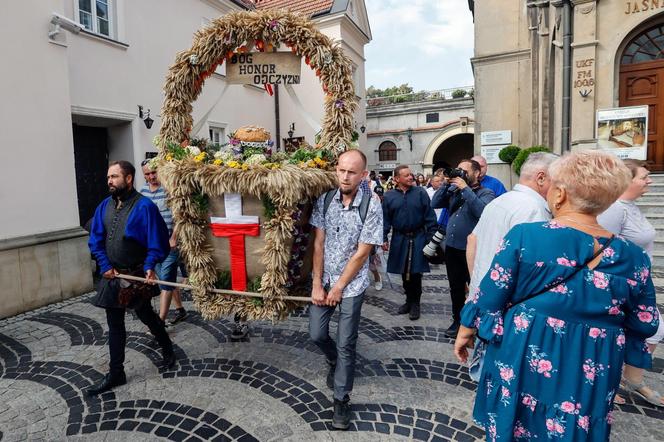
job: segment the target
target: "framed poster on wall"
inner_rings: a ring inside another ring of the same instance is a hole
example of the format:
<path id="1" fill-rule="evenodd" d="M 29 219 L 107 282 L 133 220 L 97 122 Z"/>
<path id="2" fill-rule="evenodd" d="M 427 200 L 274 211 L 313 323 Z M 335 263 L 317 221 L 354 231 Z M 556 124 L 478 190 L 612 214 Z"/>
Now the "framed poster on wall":
<path id="1" fill-rule="evenodd" d="M 648 116 L 648 105 L 606 109 L 597 110 L 596 129 L 596 135 L 599 149 L 612 153 L 620 158 L 629 158 L 647 160 Z"/>

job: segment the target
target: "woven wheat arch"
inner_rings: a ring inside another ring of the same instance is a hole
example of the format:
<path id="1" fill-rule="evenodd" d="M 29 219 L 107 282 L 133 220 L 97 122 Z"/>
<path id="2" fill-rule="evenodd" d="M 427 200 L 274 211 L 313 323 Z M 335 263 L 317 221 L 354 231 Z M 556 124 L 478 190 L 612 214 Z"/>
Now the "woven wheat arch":
<path id="1" fill-rule="evenodd" d="M 298 55 L 302 56 L 320 79 L 325 96 L 320 147 L 339 154 L 349 147 L 353 131 L 353 113 L 357 106 L 352 78 L 351 64 L 338 43 L 321 33 L 308 17 L 284 11 L 238 11 L 218 18 L 195 33 L 192 48 L 177 54 L 175 62 L 169 69 L 164 87 L 165 97 L 161 112 L 162 122 L 158 141 L 160 178 L 170 196 L 169 201 L 178 235 L 181 253 L 189 271 L 190 284 L 194 286 L 193 297 L 195 306 L 206 320 L 237 312 L 247 319 L 283 319 L 299 304 L 282 299 L 290 293 L 286 286 L 293 234 L 297 222 L 292 216 L 304 202 L 310 202 L 324 192 L 336 186 L 336 178 L 333 171 L 286 164 L 276 170 L 258 166 L 244 170 L 196 162 L 191 158 L 167 161 L 163 147 L 169 142 L 185 142 L 193 125 L 192 104 L 200 93 L 205 80 L 222 63 L 235 53 L 285 45 Z M 214 294 L 208 291 L 216 282 L 218 274 L 209 232 L 209 213 L 200 199 L 219 199 L 226 193 L 236 193 L 255 198 L 269 197 L 276 208 L 271 218 L 261 218 L 262 244 L 257 258 L 264 267 L 260 291 L 265 297 L 260 299 Z"/>

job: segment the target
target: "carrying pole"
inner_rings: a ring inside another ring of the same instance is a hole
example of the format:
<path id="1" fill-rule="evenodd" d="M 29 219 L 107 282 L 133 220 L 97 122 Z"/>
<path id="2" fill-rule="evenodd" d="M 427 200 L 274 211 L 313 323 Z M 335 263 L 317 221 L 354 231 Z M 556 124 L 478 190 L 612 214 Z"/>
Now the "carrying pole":
<path id="1" fill-rule="evenodd" d="M 133 281 L 147 283 L 153 283 L 185 289 L 196 289 L 193 286 L 186 284 L 165 281 L 156 279 L 150 281 L 143 277 L 122 274 L 118 274 L 114 276 L 117 278 Z M 218 289 L 208 289 L 207 291 L 220 294 L 241 296 L 257 298 L 267 298 L 267 296 L 263 294 L 254 292 L 247 292 L 230 290 Z M 310 297 L 284 296 L 279 299 L 289 301 L 304 302 L 308 303 L 312 301 Z"/>

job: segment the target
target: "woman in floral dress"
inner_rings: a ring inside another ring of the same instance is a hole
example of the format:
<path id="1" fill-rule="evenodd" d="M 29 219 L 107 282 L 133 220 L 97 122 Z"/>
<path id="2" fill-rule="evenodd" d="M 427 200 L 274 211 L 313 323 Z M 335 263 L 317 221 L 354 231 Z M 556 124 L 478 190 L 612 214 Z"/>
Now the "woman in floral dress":
<path id="1" fill-rule="evenodd" d="M 643 340 L 657 332 L 658 318 L 648 256 L 636 245 L 619 237 L 614 237 L 597 223 L 596 216 L 607 208 L 626 189 L 632 175 L 618 158 L 598 152 L 586 152 L 566 155 L 551 165 L 550 172 L 552 183 L 547 199 L 554 216 L 552 222 L 517 225 L 507 234 L 500 246 L 489 271 L 462 313 L 462 325 L 455 344 L 455 354 L 465 363 L 475 333 L 489 343 L 475 403 L 474 417 L 485 429 L 488 440 L 510 441 L 517 440 L 606 441 L 609 437 L 614 396 L 619 385 L 623 363 L 645 368 L 651 364 L 651 357 Z M 597 258 L 591 257 L 604 246 Z M 548 290 L 529 298 L 544 289 Z"/>

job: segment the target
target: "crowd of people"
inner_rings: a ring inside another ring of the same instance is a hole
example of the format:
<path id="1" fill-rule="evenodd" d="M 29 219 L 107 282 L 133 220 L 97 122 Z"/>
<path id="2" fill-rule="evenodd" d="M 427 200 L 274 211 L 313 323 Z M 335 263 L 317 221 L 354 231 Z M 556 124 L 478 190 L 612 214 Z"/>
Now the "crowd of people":
<path id="1" fill-rule="evenodd" d="M 460 362 L 471 362 L 470 371 L 478 385 L 473 416 L 485 428 L 487 440 L 555 437 L 564 440 L 608 440 L 614 403 L 624 403 L 618 388 L 663 407 L 663 398 L 644 383 L 643 371 L 652 364 L 652 352 L 664 335 L 649 269 L 655 232 L 634 202 L 646 192 L 651 181 L 645 162 L 620 159 L 602 152 L 581 152 L 564 154 L 532 153 L 522 166 L 518 184 L 509 192 L 497 178 L 487 175 L 487 161 L 481 156 L 461 160 L 456 168 L 439 169 L 431 176 L 415 175 L 408 165 L 397 166 L 389 180 L 367 170 L 367 158 L 360 150 L 351 150 L 339 155 L 336 171 L 339 187 L 320 196 L 313 206 L 313 262 L 309 333 L 327 360 L 327 384 L 333 393 L 332 427 L 344 430 L 350 426 L 350 397 L 353 387 L 357 339 L 363 300 L 368 287 L 382 288 L 383 251 L 387 253 L 386 272 L 401 275 L 405 298 L 397 313 L 419 320 L 423 273 L 430 272 L 431 262 L 445 262 L 453 311 L 451 324 L 445 333 L 455 340 L 454 351 Z M 176 358 L 164 325 L 172 298 L 176 304 L 175 323 L 187 316 L 178 295 L 169 286 L 162 287 L 159 316 L 153 311 L 149 299 L 160 291 L 147 285 L 127 287 L 114 276 L 120 272 L 165 280 L 173 281 L 177 274 L 177 237 L 156 172 L 146 163 L 142 164 L 146 183 L 140 193 L 134 189 L 135 171 L 129 162 L 114 162 L 107 171 L 110 196 L 100 204 L 91 225 L 90 247 L 103 275 L 95 303 L 106 310 L 109 329 L 110 371 L 101 384 L 88 391 L 96 395 L 124 383 L 125 308 L 133 308 L 162 346 L 164 367 L 173 367 Z M 335 338 L 330 337 L 329 322 L 336 309 L 340 314 Z"/>

